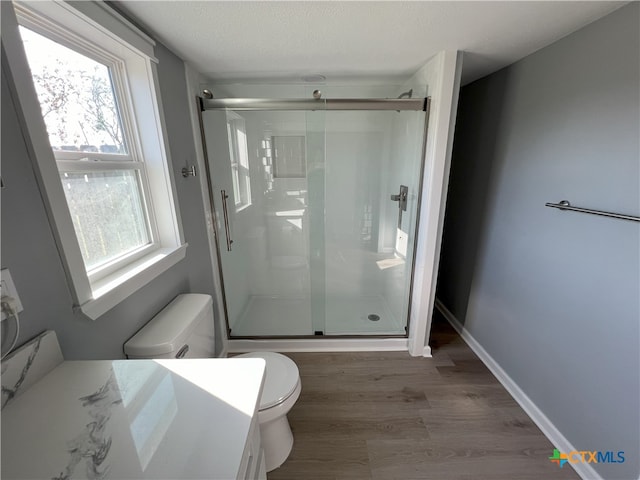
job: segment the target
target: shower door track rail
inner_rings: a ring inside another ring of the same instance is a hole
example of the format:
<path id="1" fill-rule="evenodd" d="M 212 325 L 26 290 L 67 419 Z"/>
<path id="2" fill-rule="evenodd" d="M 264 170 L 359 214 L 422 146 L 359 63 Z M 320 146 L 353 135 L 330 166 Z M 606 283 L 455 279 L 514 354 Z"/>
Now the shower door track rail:
<path id="1" fill-rule="evenodd" d="M 405 99 L 373 98 L 366 98 L 348 99 L 342 98 L 330 99 L 279 99 L 257 98 L 235 98 L 207 99 L 199 97 L 201 110 L 268 111 L 318 110 L 339 111 L 379 110 L 414 111 L 427 111 L 428 98 Z"/>

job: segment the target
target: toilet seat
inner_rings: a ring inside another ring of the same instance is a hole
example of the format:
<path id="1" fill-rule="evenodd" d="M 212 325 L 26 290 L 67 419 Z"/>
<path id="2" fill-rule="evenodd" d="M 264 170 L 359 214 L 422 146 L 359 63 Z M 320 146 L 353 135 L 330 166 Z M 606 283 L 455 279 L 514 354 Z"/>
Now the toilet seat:
<path id="1" fill-rule="evenodd" d="M 281 354 L 273 352 L 252 352 L 247 354 L 239 355 L 235 358 L 261 358 L 265 360 L 266 364 L 265 382 L 263 392 L 261 397 L 259 410 L 262 411 L 276 406 L 282 403 L 286 400 L 299 388 L 300 384 L 299 370 L 294 362 L 287 357 Z"/>

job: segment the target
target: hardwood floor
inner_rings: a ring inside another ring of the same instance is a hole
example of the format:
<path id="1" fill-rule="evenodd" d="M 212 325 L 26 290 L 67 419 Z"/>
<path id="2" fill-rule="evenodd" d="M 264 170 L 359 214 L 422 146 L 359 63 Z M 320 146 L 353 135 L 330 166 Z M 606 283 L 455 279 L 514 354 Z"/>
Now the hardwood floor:
<path id="1" fill-rule="evenodd" d="M 295 437 L 293 451 L 284 465 L 268 474 L 268 480 L 449 480 L 537 480 L 574 479 L 579 478 L 567 464 L 562 469 L 548 461 L 554 447 L 444 319 L 436 315 L 432 337 L 433 358 L 412 358 L 405 352 L 319 353 L 296 353 L 288 354 L 299 366 L 302 382 L 302 394 L 288 416 Z"/>

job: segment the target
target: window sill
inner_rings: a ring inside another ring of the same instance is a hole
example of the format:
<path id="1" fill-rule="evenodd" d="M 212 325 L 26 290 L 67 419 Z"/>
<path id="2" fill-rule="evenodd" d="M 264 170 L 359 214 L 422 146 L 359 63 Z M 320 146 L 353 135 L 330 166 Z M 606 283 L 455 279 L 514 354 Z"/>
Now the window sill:
<path id="1" fill-rule="evenodd" d="M 94 298 L 75 308 L 94 321 L 95 320 L 138 290 L 186 257 L 186 243 L 178 247 L 158 249 L 124 268 L 103 278 L 92 285 L 93 294 Z"/>

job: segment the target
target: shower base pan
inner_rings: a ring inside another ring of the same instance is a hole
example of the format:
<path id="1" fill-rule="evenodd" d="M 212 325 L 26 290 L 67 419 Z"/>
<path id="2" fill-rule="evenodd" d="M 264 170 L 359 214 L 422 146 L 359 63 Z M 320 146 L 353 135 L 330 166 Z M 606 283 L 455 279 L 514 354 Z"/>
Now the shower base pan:
<path id="1" fill-rule="evenodd" d="M 327 336 L 397 336 L 406 334 L 404 326 L 392 314 L 384 298 L 380 296 L 362 296 L 329 298 L 325 304 L 325 324 L 313 325 L 310 298 L 295 298 L 271 296 L 252 296 L 239 320 L 232 326 L 231 339 L 235 337 L 281 337 L 318 335 Z"/>

